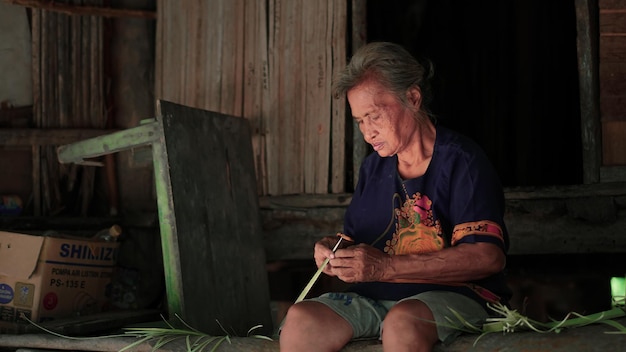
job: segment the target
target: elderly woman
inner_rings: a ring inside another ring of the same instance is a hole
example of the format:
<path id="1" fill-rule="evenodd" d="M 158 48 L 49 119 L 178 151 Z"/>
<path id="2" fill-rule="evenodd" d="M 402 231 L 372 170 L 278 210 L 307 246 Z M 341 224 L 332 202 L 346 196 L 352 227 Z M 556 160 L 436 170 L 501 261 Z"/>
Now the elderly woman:
<path id="1" fill-rule="evenodd" d="M 431 351 L 438 341 L 448 343 L 460 334 L 458 314 L 466 321 L 477 324 L 488 317 L 487 302 L 506 304 L 509 294 L 502 272 L 505 266 L 508 237 L 503 219 L 504 203 L 502 188 L 496 173 L 483 151 L 469 139 L 436 123 L 426 107 L 430 94 L 428 80 L 432 74 L 404 49 L 395 44 L 376 41 L 359 49 L 333 84 L 336 97 L 347 96 L 352 115 L 365 139 L 375 151 L 363 161 L 352 201 L 345 214 L 344 233 L 354 241 L 332 253 L 332 249 L 339 237 L 327 237 L 316 243 L 314 255 L 317 265 L 330 258 L 324 273 L 352 284 L 348 291 L 330 293 L 295 304 L 289 310 L 282 327 L 280 339 L 281 352 L 338 351 L 353 338 L 381 338 L 385 351 Z"/>

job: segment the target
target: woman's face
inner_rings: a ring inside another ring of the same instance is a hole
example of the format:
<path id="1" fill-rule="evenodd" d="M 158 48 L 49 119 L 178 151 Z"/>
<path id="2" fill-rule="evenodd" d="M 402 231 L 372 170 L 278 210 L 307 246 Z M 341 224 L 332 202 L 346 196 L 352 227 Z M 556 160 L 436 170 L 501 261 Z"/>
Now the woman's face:
<path id="1" fill-rule="evenodd" d="M 411 110 L 401 103 L 396 97 L 377 82 L 371 79 L 365 81 L 348 91 L 347 98 L 354 118 L 365 139 L 381 157 L 391 156 L 403 151 L 409 144 L 409 139 L 416 126 L 416 121 Z"/>

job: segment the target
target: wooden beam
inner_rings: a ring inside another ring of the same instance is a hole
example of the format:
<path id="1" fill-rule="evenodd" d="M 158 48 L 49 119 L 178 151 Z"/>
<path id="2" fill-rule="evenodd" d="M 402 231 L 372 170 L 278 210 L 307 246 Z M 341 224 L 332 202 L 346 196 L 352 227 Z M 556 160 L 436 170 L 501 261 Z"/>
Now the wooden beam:
<path id="1" fill-rule="evenodd" d="M 91 16 L 97 16 L 111 18 L 133 18 L 156 19 L 156 11 L 121 9 L 116 8 L 66 4 L 53 1 L 31 0 L 4 0 L 4 2 L 15 5 L 61 13 L 68 15 Z"/>
<path id="2" fill-rule="evenodd" d="M 352 194 L 345 193 L 343 194 L 311 195 L 296 195 L 270 196 L 260 197 L 259 201 L 261 208 L 275 209 L 304 208 L 335 207 L 344 207 L 348 206 L 352 198 Z"/>
<path id="3" fill-rule="evenodd" d="M 531 187 L 524 187 L 506 188 L 504 192 L 506 201 L 527 200 L 562 199 L 586 198 L 593 197 L 618 197 L 626 195 L 626 182 L 617 182 L 613 181 L 609 183 L 600 183 L 588 185 L 569 185 L 553 186 Z"/>
<path id="4" fill-rule="evenodd" d="M 626 9 L 600 9 L 600 14 L 626 14 Z"/>
<path id="5" fill-rule="evenodd" d="M 52 129 L 30 129 L 6 128 L 0 130 L 0 146 L 25 146 L 58 145 L 62 145 L 111 133 L 118 131 L 113 129 L 62 129 L 58 128 Z"/>
<path id="6" fill-rule="evenodd" d="M 505 217 L 511 244 L 509 254 L 513 255 L 563 253 L 626 253 L 626 219 L 622 200 L 626 195 L 626 183 L 622 182 L 581 185 L 506 189 L 505 194 L 507 211 Z M 321 238 L 342 230 L 345 211 L 351 199 L 350 193 L 340 195 L 314 195 L 261 197 L 259 201 L 262 216 L 266 254 L 268 261 L 302 259 L 311 259 L 314 243 Z"/>
<path id="7" fill-rule="evenodd" d="M 93 158 L 139 147 L 150 145 L 154 142 L 158 141 L 160 131 L 160 127 L 157 122 L 145 122 L 139 126 L 101 136 L 79 141 L 72 144 L 59 146 L 57 150 L 59 162 L 64 163 L 91 164 L 85 159 Z"/>

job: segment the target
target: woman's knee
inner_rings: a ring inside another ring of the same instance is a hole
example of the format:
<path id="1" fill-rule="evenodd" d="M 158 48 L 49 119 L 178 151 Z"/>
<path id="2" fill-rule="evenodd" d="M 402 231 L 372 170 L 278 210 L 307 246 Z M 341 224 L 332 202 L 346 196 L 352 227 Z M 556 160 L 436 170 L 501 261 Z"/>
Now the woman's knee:
<path id="1" fill-rule="evenodd" d="M 282 325 L 281 331 L 301 328 L 304 328 L 309 325 L 316 325 L 316 321 L 318 318 L 315 313 L 315 307 L 309 302 L 304 302 L 292 305 L 288 310 L 283 322 L 283 327 Z"/>
<path id="2" fill-rule="evenodd" d="M 410 336 L 415 340 L 434 344 L 438 340 L 437 331 L 437 327 L 432 313 L 426 304 L 418 300 L 407 300 L 399 303 L 390 309 L 384 320 L 382 335 L 383 342 L 387 339 L 395 339 L 397 336 L 406 338 Z"/>
<path id="3" fill-rule="evenodd" d="M 332 310 L 323 304 L 316 302 L 301 302 L 291 306 L 286 315 L 283 326 L 282 331 L 289 330 L 297 330 L 309 333 L 322 331 L 339 332 L 344 332 L 347 336 L 353 332 L 348 322 Z"/>
<path id="4" fill-rule="evenodd" d="M 290 307 L 285 318 L 280 334 L 281 346 L 293 346 L 300 345 L 299 351 L 303 351 L 304 346 L 316 346 L 317 351 L 338 350 L 350 340 L 352 336 L 352 330 L 349 324 L 341 317 L 325 305 L 317 302 L 301 302 Z"/>

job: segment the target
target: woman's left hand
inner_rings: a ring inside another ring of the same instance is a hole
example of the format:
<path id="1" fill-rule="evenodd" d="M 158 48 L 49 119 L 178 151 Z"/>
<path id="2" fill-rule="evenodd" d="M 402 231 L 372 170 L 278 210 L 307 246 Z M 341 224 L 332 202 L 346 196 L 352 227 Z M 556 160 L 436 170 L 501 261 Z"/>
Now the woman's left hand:
<path id="1" fill-rule="evenodd" d="M 381 281 L 385 275 L 386 271 L 390 269 L 392 260 L 391 256 L 371 246 L 364 244 L 359 245 L 337 250 L 334 255 L 334 259 L 330 259 L 331 268 L 333 274 L 343 281 L 349 283 L 364 282 Z"/>

